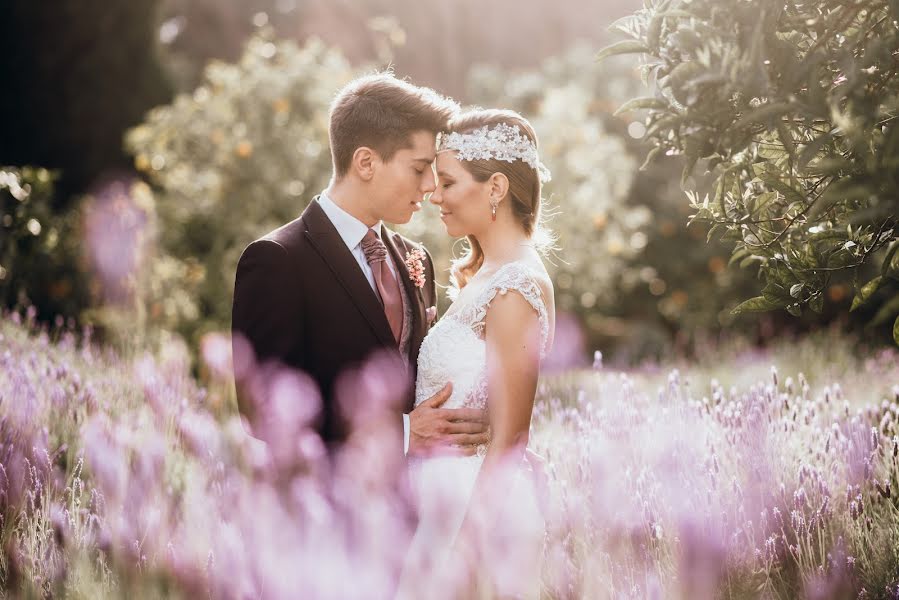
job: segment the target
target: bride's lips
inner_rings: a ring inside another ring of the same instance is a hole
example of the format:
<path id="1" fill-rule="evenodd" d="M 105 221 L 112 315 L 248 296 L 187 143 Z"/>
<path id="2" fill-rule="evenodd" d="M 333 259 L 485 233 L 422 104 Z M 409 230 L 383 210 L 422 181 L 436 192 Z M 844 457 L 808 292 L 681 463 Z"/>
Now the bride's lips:
<path id="1" fill-rule="evenodd" d="M 452 213 L 448 212 L 441 211 L 440 214 L 440 218 L 442 219 L 451 214 Z"/>
<path id="2" fill-rule="evenodd" d="M 421 205 L 422 205 L 421 201 L 417 201 L 411 203 L 414 208 L 415 211 L 417 211 L 421 209 Z"/>

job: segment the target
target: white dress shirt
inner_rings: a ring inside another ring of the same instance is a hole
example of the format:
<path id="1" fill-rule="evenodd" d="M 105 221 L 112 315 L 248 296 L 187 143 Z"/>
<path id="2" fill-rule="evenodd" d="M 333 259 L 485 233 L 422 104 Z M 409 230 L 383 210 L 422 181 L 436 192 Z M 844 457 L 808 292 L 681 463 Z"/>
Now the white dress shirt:
<path id="1" fill-rule="evenodd" d="M 319 204 L 356 260 L 373 290 L 377 293 L 377 289 L 372 270 L 365 257 L 361 242 L 369 229 L 367 225 L 340 207 L 327 196 L 326 192 L 322 192 L 318 200 Z M 404 452 L 408 453 L 410 430 L 409 414 L 403 414 L 404 446 Z M 392 260 L 385 260 L 386 264 L 395 278 L 399 281 L 396 270 Z M 381 221 L 370 228 L 381 238 Z"/>

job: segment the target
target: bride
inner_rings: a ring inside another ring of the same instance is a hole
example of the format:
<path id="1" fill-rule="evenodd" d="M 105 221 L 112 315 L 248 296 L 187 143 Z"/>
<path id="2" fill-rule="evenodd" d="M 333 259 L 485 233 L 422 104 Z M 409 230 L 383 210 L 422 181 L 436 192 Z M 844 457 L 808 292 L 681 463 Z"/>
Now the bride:
<path id="1" fill-rule="evenodd" d="M 538 252 L 545 234 L 539 228 L 542 183 L 550 176 L 538 159 L 536 134 L 530 124 L 516 112 L 501 110 L 476 110 L 456 117 L 441 137 L 436 160 L 438 184 L 429 201 L 437 207 L 450 237 L 468 237 L 468 253 L 452 265 L 451 307 L 429 332 L 420 349 L 415 405 L 425 402 L 450 381 L 454 391 L 443 407 L 488 409 L 491 441 L 473 456 L 434 456 L 410 460 L 410 478 L 421 518 L 403 569 L 399 597 L 455 597 L 469 594 L 455 588 L 461 571 L 466 586 L 474 573 L 489 580 L 477 582 L 504 596 L 537 596 L 543 526 L 526 455 L 530 424 L 540 365 L 552 343 L 555 315 L 552 284 Z"/>

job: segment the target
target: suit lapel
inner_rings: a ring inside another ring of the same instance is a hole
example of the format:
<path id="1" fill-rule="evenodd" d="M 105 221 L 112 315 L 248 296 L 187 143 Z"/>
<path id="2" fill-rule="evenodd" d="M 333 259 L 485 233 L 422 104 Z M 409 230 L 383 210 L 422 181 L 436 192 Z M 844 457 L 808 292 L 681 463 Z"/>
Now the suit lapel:
<path id="1" fill-rule="evenodd" d="M 396 347 L 397 343 L 392 333 L 383 308 L 355 258 L 345 244 L 334 226 L 314 198 L 303 214 L 303 218 L 307 225 L 306 235 L 313 247 L 320 255 L 372 328 L 377 337 L 386 345 Z"/>
<path id="2" fill-rule="evenodd" d="M 399 236 L 382 225 L 381 232 L 382 239 L 391 254 L 398 274 L 412 305 L 412 318 L 410 342 L 410 356 L 412 363 L 416 365 L 419 348 L 423 339 L 423 324 L 425 320 L 425 309 L 420 288 L 416 287 L 412 281 L 405 263 L 405 252 L 401 252 L 400 248 L 406 248 Z"/>

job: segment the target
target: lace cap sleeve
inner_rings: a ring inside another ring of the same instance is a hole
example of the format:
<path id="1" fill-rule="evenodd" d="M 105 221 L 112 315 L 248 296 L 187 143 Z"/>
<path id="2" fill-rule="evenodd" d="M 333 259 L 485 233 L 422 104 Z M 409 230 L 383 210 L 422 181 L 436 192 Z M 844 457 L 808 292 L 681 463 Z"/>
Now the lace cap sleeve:
<path id="1" fill-rule="evenodd" d="M 541 359 L 546 356 L 549 329 L 548 314 L 542 291 L 534 276 L 529 271 L 527 267 L 519 263 L 509 263 L 498 270 L 480 296 L 475 304 L 476 310 L 473 321 L 477 334 L 483 335 L 486 325 L 486 314 L 492 301 L 498 293 L 503 295 L 510 291 L 518 292 L 531 306 L 537 312 L 541 330 Z"/>

